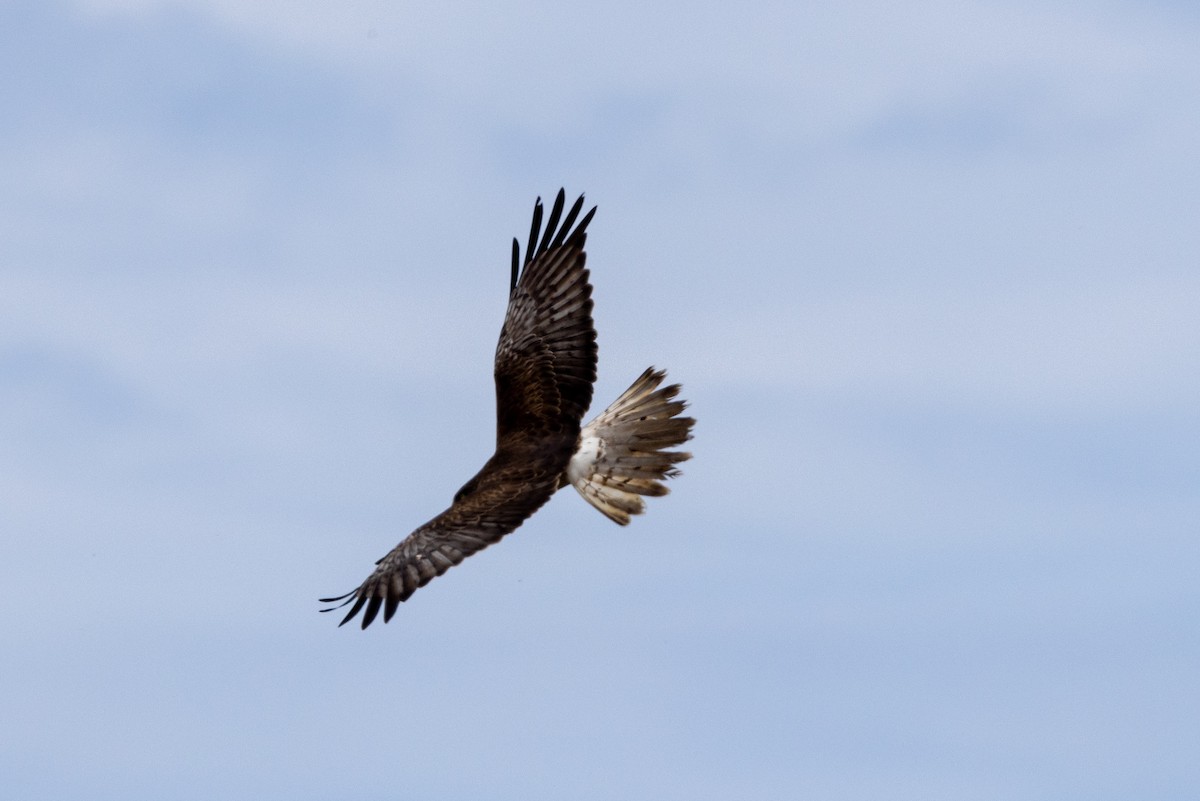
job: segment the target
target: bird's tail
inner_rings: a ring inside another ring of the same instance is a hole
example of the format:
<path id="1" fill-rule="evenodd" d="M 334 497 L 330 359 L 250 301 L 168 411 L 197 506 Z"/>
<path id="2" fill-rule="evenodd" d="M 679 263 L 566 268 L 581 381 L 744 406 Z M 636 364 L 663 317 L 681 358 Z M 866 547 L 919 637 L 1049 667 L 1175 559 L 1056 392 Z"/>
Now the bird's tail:
<path id="1" fill-rule="evenodd" d="M 692 457 L 688 452 L 668 450 L 690 439 L 694 418 L 677 416 L 688 406 L 685 401 L 675 400 L 681 385 L 675 384 L 658 389 L 666 372 L 648 368 L 622 395 L 601 414 L 582 429 L 579 448 L 570 461 L 567 474 L 570 481 L 583 498 L 616 523 L 626 526 L 631 516 L 644 512 L 644 502 L 640 496 L 663 496 L 669 491 L 662 481 L 680 474 L 674 465 Z"/>

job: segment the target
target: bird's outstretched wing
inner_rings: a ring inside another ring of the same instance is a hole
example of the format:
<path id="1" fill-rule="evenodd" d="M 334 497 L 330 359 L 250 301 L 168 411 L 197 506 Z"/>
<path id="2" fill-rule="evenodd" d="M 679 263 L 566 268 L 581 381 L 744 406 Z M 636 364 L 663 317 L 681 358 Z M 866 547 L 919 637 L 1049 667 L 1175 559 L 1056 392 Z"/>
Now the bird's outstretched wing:
<path id="1" fill-rule="evenodd" d="M 496 350 L 494 370 L 497 402 L 497 451 L 503 448 L 507 439 L 566 433 L 574 439 L 592 398 L 597 362 L 596 334 L 592 317 L 591 287 L 585 265 L 586 228 L 595 212 L 595 207 L 571 231 L 585 200 L 581 195 L 559 225 L 565 194 L 560 189 L 539 243 L 542 209 L 540 198 L 535 205 L 529 242 L 521 272 L 519 244 L 514 238 L 509 305 Z"/>
<path id="2" fill-rule="evenodd" d="M 450 508 L 412 533 L 377 563 L 376 568 L 363 584 L 349 594 L 338 598 L 322 599 L 325 603 L 353 604 L 340 625 L 347 623 L 365 607 L 361 625 L 365 629 L 383 608 L 385 622 L 391 619 L 400 603 L 407 600 L 416 590 L 476 552 L 496 542 L 516 528 L 557 490 L 560 473 L 547 464 L 511 462 L 499 465 L 494 457 L 477 477 L 470 493 L 457 499 Z"/>
<path id="3" fill-rule="evenodd" d="M 544 504 L 558 488 L 578 440 L 581 419 L 590 404 L 596 373 L 597 354 L 590 285 L 585 264 L 586 228 L 596 209 L 591 210 L 575 225 L 583 204 L 582 196 L 562 218 L 565 195 L 560 189 L 543 234 L 541 199 L 535 205 L 530 240 L 523 266 L 515 239 L 509 304 L 496 352 L 497 450 L 480 471 L 458 491 L 450 508 L 413 532 L 377 563 L 376 569 L 358 588 L 339 598 L 321 599 L 326 603 L 353 604 L 340 624 L 344 625 L 365 609 L 361 625 L 365 629 L 383 608 L 385 622 L 419 588 L 474 553 L 502 539 Z"/>

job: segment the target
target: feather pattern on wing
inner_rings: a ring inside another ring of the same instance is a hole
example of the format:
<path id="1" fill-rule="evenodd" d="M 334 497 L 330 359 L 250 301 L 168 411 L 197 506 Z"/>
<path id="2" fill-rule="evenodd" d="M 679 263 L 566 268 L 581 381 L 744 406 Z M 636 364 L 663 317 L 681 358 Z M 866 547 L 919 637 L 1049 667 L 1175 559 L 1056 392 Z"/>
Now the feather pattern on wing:
<path id="1" fill-rule="evenodd" d="M 539 508 L 556 492 L 579 438 L 581 420 L 591 401 L 597 361 L 596 335 L 592 315 L 591 287 L 585 264 L 586 228 L 596 210 L 592 208 L 572 230 L 584 203 L 582 195 L 562 219 L 565 193 L 560 189 L 543 234 L 540 229 L 543 209 L 540 200 L 536 203 L 527 253 L 521 265 L 518 242 L 514 241 L 509 303 L 496 351 L 497 450 L 480 471 L 458 491 L 450 508 L 413 532 L 377 563 L 375 571 L 354 591 L 322 602 L 353 605 L 340 623 L 344 624 L 363 611 L 361 626 L 366 629 L 382 609 L 385 622 L 419 588 L 474 553 L 502 539 Z"/>

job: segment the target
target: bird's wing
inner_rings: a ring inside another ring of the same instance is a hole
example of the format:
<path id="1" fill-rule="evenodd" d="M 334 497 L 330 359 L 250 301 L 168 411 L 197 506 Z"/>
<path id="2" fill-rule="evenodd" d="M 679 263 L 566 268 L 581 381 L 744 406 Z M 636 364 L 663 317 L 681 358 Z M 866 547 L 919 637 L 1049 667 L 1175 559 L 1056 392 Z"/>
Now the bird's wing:
<path id="1" fill-rule="evenodd" d="M 581 195 L 559 225 L 565 194 L 559 190 L 544 232 L 540 230 L 543 209 L 539 198 L 536 204 L 522 271 L 518 242 L 514 239 L 509 304 L 496 351 L 494 372 L 497 402 L 497 450 L 503 449 L 505 438 L 540 433 L 578 434 L 581 420 L 591 402 L 597 362 L 596 334 L 592 317 L 591 287 L 585 265 L 586 228 L 595 212 L 595 207 L 571 230 L 584 204 Z"/>
<path id="2" fill-rule="evenodd" d="M 498 453 L 475 478 L 470 492 L 457 498 L 450 508 L 413 532 L 377 563 L 375 570 L 358 588 L 344 596 L 321 600 L 326 603 L 354 604 L 339 625 L 349 622 L 365 607 L 361 627 L 367 628 L 383 607 L 385 623 L 390 620 L 400 603 L 407 600 L 416 590 L 473 554 L 496 542 L 516 528 L 551 497 L 557 488 L 562 471 L 557 459 L 538 458 L 537 454 L 524 454 L 524 458 L 501 458 Z"/>
<path id="3" fill-rule="evenodd" d="M 582 417 L 590 404 L 597 360 L 596 336 L 591 315 L 591 287 L 585 265 L 586 228 L 594 213 L 594 208 L 572 229 L 584 202 L 581 196 L 558 226 L 564 204 L 564 193 L 560 190 L 542 236 L 540 199 L 536 204 L 523 271 L 515 239 L 509 304 L 496 352 L 497 445 L 495 454 L 456 495 L 450 508 L 412 533 L 377 563 L 375 571 L 352 593 L 322 602 L 353 604 L 341 624 L 353 619 L 365 607 L 361 627 L 366 628 L 383 608 L 386 623 L 399 605 L 430 580 L 514 530 L 555 493 L 576 445 Z"/>

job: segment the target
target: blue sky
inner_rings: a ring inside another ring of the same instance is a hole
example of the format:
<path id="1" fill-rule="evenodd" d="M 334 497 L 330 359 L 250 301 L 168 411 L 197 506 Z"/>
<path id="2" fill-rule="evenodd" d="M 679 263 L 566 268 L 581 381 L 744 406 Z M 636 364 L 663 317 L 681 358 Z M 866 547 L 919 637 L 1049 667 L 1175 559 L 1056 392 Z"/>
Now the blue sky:
<path id="1" fill-rule="evenodd" d="M 1200 784 L 1200 589 L 1200 232 L 1200 56 L 1195 9 L 1180 3 L 548 4 L 238 3 L 221 0 L 14 1 L 0 12 L 0 578 L 11 601 L 0 625 L 0 776 L 14 799 L 328 799 L 352 797 L 479 799 L 1184 799 Z M 339 630 L 315 598 L 349 590 L 398 539 L 438 512 L 491 452 L 491 359 L 504 309 L 510 237 L 525 232 L 534 198 L 562 187 L 599 205 L 589 241 L 601 351 L 597 403 L 609 402 L 649 363 L 670 368 L 698 418 L 693 458 L 670 495 L 622 530 L 565 492 L 511 537 L 421 590 L 388 626 Z"/>

